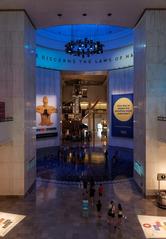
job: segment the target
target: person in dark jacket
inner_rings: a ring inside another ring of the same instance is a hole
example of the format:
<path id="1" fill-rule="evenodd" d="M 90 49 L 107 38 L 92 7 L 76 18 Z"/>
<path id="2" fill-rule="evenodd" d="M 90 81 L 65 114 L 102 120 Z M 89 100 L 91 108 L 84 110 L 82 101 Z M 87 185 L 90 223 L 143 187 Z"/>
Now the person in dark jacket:
<path id="1" fill-rule="evenodd" d="M 84 178 L 83 181 L 83 186 L 84 192 L 88 192 L 87 191 L 88 182 L 86 178 Z"/>
<path id="2" fill-rule="evenodd" d="M 92 207 L 94 204 L 95 188 L 96 187 L 90 187 L 89 194 L 91 202 Z"/>
<path id="3" fill-rule="evenodd" d="M 101 213 L 102 205 L 100 200 L 99 199 L 96 205 L 97 213 L 98 218 L 102 217 L 101 216 Z"/>

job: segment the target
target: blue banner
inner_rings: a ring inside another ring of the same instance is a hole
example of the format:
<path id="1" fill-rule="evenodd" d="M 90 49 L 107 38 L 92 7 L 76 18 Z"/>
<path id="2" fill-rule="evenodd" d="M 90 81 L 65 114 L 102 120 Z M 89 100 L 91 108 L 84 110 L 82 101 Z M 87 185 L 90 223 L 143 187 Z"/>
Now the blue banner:
<path id="1" fill-rule="evenodd" d="M 133 102 L 133 94 L 122 94 L 118 95 L 112 95 L 112 136 L 116 137 L 120 137 L 133 138 L 133 109 L 134 111 Z"/>

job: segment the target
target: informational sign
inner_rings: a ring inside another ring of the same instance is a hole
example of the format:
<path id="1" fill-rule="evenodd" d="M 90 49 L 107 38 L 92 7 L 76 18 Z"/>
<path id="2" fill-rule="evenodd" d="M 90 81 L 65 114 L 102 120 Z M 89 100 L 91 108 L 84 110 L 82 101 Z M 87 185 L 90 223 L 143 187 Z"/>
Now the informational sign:
<path id="1" fill-rule="evenodd" d="M 112 95 L 112 136 L 119 137 L 123 137 L 132 138 L 133 136 L 133 109 L 134 111 L 133 102 L 133 94 L 122 94 L 120 95 Z"/>
<path id="2" fill-rule="evenodd" d="M 29 171 L 35 167 L 36 167 L 36 158 L 34 155 L 31 160 L 28 161 L 27 167 L 27 171 Z"/>
<path id="3" fill-rule="evenodd" d="M 163 238 L 165 239 L 166 237 L 166 217 L 150 216 L 142 215 L 138 215 L 138 219 L 144 232 L 146 238 L 156 238 L 154 239 L 161 238 L 159 239 Z"/>
<path id="4" fill-rule="evenodd" d="M 139 162 L 138 161 L 134 161 L 134 170 L 139 174 L 137 175 L 144 176 L 144 169 L 143 165 Z"/>
<path id="5" fill-rule="evenodd" d="M 26 217 L 23 215 L 14 214 L 2 212 L 0 212 L 0 237 L 3 237 L 12 229 L 20 222 Z"/>
<path id="6" fill-rule="evenodd" d="M 166 181 L 166 173 L 158 173 L 157 176 L 157 180 L 160 181 Z"/>
<path id="7" fill-rule="evenodd" d="M 165 121 L 166 123 L 166 116 L 158 116 L 157 119 L 159 121 Z"/>

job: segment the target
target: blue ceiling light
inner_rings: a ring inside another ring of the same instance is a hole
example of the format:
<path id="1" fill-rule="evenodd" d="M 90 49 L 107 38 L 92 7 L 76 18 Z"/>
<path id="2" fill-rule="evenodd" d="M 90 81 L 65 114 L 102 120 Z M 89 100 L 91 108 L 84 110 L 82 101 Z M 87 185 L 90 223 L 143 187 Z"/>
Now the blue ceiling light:
<path id="1" fill-rule="evenodd" d="M 89 57 L 92 55 L 98 54 L 102 54 L 103 52 L 103 50 L 104 44 L 99 41 L 98 36 L 98 25 L 86 25 L 88 26 L 82 25 L 81 26 L 83 31 L 84 29 L 84 38 L 83 35 L 79 32 L 80 30 L 74 25 L 72 25 L 70 29 L 71 40 L 69 41 L 65 44 L 65 52 L 68 54 L 75 56 L 84 58 L 85 57 Z M 78 34 L 83 37 L 81 37 L 77 39 L 77 36 Z M 88 28 L 90 30 L 91 27 L 91 31 L 88 31 L 87 33 Z M 86 28 L 87 26 L 87 30 Z M 93 32 L 92 30 L 93 28 Z"/>
<path id="2" fill-rule="evenodd" d="M 99 41 L 88 40 L 87 38 L 86 38 L 82 40 L 70 41 L 69 42 L 65 44 L 65 51 L 66 53 L 74 56 L 78 56 L 84 58 L 86 55 L 86 57 L 90 57 L 91 55 L 98 54 L 102 54 L 103 52 L 103 47 L 104 45 Z"/>

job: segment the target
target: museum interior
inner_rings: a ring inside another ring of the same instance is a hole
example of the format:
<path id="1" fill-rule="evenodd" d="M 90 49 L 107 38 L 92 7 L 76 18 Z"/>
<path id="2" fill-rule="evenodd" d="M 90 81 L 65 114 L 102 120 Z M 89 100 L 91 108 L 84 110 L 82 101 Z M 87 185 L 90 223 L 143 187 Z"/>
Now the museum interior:
<path id="1" fill-rule="evenodd" d="M 0 237 L 7 239 L 81 239 L 87 238 L 92 239 L 147 239 L 166 239 L 166 78 L 166 2 L 162 0 L 112 0 L 93 1 L 80 0 L 76 1 L 40 0 L 0 0 L 0 7 L 0 192 Z"/>

